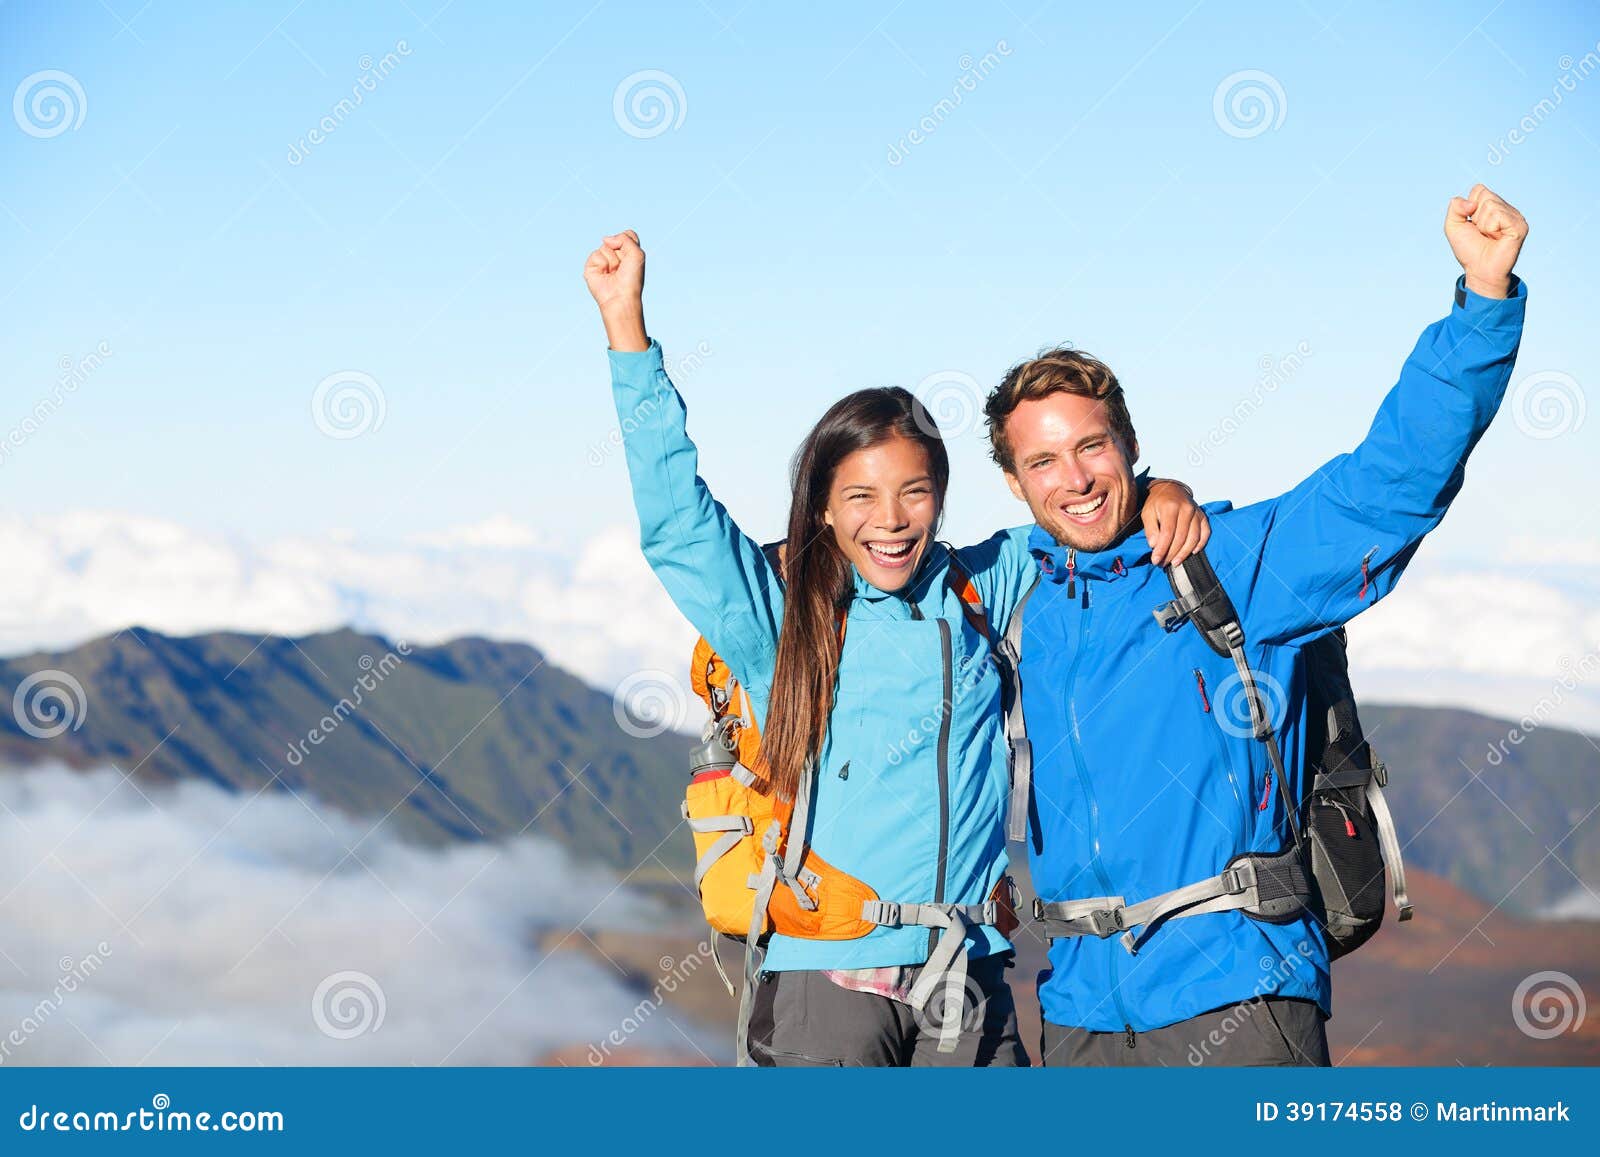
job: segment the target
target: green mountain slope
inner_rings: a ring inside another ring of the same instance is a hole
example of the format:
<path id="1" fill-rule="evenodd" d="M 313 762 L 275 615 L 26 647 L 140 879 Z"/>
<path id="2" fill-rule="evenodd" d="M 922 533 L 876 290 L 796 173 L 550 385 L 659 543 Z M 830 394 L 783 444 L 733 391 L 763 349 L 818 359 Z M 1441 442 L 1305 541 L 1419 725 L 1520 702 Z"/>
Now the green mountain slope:
<path id="1" fill-rule="evenodd" d="M 223 633 L 177 638 L 136 627 L 69 650 L 0 660 L 0 694 L 14 709 L 0 713 L 0 763 L 23 766 L 54 760 L 77 768 L 113 764 L 139 781 L 175 781 L 199 776 L 239 792 L 285 788 L 359 816 L 380 818 L 422 841 L 497 838 L 528 830 L 556 839 L 579 853 L 630 869 L 646 860 L 677 823 L 688 743 L 679 734 L 639 740 L 620 730 L 610 699 L 548 662 L 530 646 L 469 638 L 400 653 L 398 643 L 346 630 L 296 639 Z M 37 671 L 63 671 L 82 686 L 82 700 L 55 676 L 14 703 L 19 683 Z M 46 685 L 69 689 L 53 704 L 38 697 Z M 61 730 L 64 709 L 76 725 Z"/>
<path id="2" fill-rule="evenodd" d="M 1408 859 L 1513 914 L 1536 914 L 1587 886 L 1600 893 L 1600 749 L 1587 735 L 1551 727 L 1537 727 L 1518 743 L 1508 740 L 1514 724 L 1463 710 L 1373 705 L 1362 708 L 1362 718 L 1374 746 L 1391 770 L 1390 797 Z"/>

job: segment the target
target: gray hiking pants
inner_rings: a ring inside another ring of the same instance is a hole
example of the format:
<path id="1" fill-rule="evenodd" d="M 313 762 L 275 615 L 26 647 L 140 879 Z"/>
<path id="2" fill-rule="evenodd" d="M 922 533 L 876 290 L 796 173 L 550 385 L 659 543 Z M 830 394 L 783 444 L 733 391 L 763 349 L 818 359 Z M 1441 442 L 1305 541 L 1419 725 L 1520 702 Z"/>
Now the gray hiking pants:
<path id="1" fill-rule="evenodd" d="M 1030 1063 L 1020 1039 L 1013 996 L 1005 975 L 1012 953 L 1001 953 L 970 961 L 961 1035 L 954 1053 L 938 1053 L 939 1026 L 929 1016 L 889 997 L 842 988 L 818 971 L 760 972 L 752 1007 L 749 1038 L 751 1056 L 760 1067 L 917 1066 L 944 1067 L 1025 1067 Z"/>
<path id="2" fill-rule="evenodd" d="M 1265 997 L 1255 998 L 1158 1029 L 1130 1034 L 1126 1031 L 1097 1032 L 1044 1022 L 1041 1043 L 1042 1063 L 1047 1066 L 1330 1066 L 1324 1016 L 1314 1002 L 1297 998 Z"/>

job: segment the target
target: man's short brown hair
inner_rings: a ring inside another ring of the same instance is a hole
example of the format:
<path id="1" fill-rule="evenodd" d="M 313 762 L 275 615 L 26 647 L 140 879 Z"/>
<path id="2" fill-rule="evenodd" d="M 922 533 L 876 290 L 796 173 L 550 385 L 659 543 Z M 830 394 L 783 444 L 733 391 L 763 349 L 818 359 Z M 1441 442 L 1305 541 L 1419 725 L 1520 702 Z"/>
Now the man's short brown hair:
<path id="1" fill-rule="evenodd" d="M 1013 366 L 986 400 L 985 411 L 991 444 L 991 457 L 1008 473 L 1016 473 L 1012 449 L 1005 433 L 1005 422 L 1021 402 L 1044 398 L 1057 393 L 1068 393 L 1093 398 L 1103 403 L 1112 433 L 1130 451 L 1137 438 L 1121 387 L 1115 375 L 1107 365 L 1088 354 L 1064 345 L 1043 352 L 1036 357 Z"/>

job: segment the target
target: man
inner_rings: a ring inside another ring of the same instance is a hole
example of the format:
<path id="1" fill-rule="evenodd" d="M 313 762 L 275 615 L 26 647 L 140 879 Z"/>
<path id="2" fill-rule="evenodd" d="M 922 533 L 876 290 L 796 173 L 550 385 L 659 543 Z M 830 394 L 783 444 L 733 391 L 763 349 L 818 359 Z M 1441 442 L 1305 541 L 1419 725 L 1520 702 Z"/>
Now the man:
<path id="1" fill-rule="evenodd" d="M 1265 748 L 1251 733 L 1238 672 L 1191 627 L 1164 628 L 1151 613 L 1174 595 L 1138 524 L 1137 439 L 1120 387 L 1106 365 L 1063 348 L 1013 368 L 986 403 L 995 460 L 1036 519 L 1029 540 L 1040 578 L 1020 613 L 1020 700 L 1034 760 L 1030 850 L 1035 888 L 1044 902 L 1090 901 L 1058 912 L 1087 914 L 1062 924 L 1040 979 L 1045 1064 L 1329 1064 L 1323 1021 L 1330 1011 L 1329 959 L 1323 931 L 1302 907 L 1276 922 L 1233 910 L 1186 914 L 1131 928 L 1117 926 L 1127 907 L 1220 874 L 1243 853 L 1277 853 L 1293 846 L 1288 815 Z M 1208 556 L 1237 610 L 1298 801 L 1306 697 L 1298 650 L 1385 596 L 1462 485 L 1463 463 L 1499 407 L 1520 342 L 1526 292 L 1512 271 L 1527 229 L 1521 214 L 1481 184 L 1449 204 L 1445 232 L 1463 271 L 1449 316 L 1425 329 L 1364 441 L 1276 499 L 1239 509 L 1214 504 Z"/>

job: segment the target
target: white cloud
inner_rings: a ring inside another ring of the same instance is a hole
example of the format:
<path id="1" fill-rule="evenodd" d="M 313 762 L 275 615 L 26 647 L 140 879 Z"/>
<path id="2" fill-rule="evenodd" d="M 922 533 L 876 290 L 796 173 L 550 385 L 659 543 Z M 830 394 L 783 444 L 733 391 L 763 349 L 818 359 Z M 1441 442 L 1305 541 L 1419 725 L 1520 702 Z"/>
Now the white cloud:
<path id="1" fill-rule="evenodd" d="M 1548 907 L 1541 913 L 1542 917 L 1549 919 L 1580 920 L 1600 920 L 1600 895 L 1585 887 L 1579 887 Z"/>
<path id="2" fill-rule="evenodd" d="M 412 536 L 411 541 L 421 545 L 443 549 L 472 548 L 513 549 L 549 549 L 554 541 L 534 528 L 505 515 L 492 515 L 477 523 L 447 529 L 440 532 Z"/>
<path id="3" fill-rule="evenodd" d="M 1555 576 L 1533 567 L 1517 573 L 1499 567 L 1468 570 L 1422 563 L 1413 566 L 1390 597 L 1349 624 L 1352 679 L 1361 697 L 1393 702 L 1461 706 L 1513 720 L 1538 709 L 1543 723 L 1600 732 L 1600 589 L 1587 571 Z"/>
<path id="4" fill-rule="evenodd" d="M 1509 540 L 1503 552 L 1504 557 L 1513 558 L 1526 565 L 1593 568 L 1600 565 L 1600 538 L 1549 538 L 1525 536 L 1515 536 Z"/>
<path id="5" fill-rule="evenodd" d="M 572 929 L 661 927 L 651 905 L 597 869 L 575 866 L 557 847 L 534 838 L 433 850 L 405 844 L 382 830 L 360 843 L 369 826 L 276 791 L 244 798 L 198 782 L 140 791 L 111 770 L 85 774 L 52 768 L 0 778 L 0 1064 L 290 1065 L 526 1064 L 574 1045 L 578 1056 L 616 1030 L 642 1051 L 724 1057 L 728 1044 L 663 1007 L 629 1031 L 642 997 L 586 952 L 543 947 L 564 938 L 588 948 Z M 365 1028 L 341 1040 L 320 1027 L 313 996 L 332 984 L 319 1016 L 335 1033 Z"/>
<path id="6" fill-rule="evenodd" d="M 439 642 L 469 634 L 534 643 L 562 667 L 607 690 L 639 669 L 685 670 L 695 634 L 678 614 L 640 555 L 632 528 L 606 527 L 574 549 L 557 549 L 538 529 L 503 516 L 409 540 L 369 543 L 349 534 L 255 542 L 201 533 L 163 520 L 92 510 L 47 519 L 0 515 L 0 557 L 6 560 L 7 598 L 0 606 L 0 652 L 66 647 L 136 624 L 179 635 L 218 629 L 303 634 L 350 624 L 416 643 Z"/>
<path id="7" fill-rule="evenodd" d="M 350 532 L 256 542 L 205 534 L 162 520 L 102 512 L 80 512 L 49 519 L 0 515 L 0 558 L 6 559 L 8 598 L 0 608 L 0 653 L 66 646 L 137 623 L 175 634 L 221 629 L 300 634 L 351 624 L 422 644 L 470 634 L 533 643 L 560 666 L 609 691 L 635 671 L 664 671 L 684 679 L 693 635 L 643 561 L 632 526 L 605 526 L 581 544 L 558 545 L 537 528 L 503 515 L 409 539 L 372 542 Z M 1519 717 L 1550 697 L 1570 668 L 1600 650 L 1600 588 L 1591 565 L 1600 546 L 1582 538 L 1561 542 L 1507 544 L 1490 569 L 1419 559 L 1391 597 L 1351 623 L 1351 656 L 1358 691 L 1367 699 L 1463 706 L 1501 717 Z M 1563 691 L 1544 722 L 1600 731 L 1600 680 L 1590 677 Z"/>

